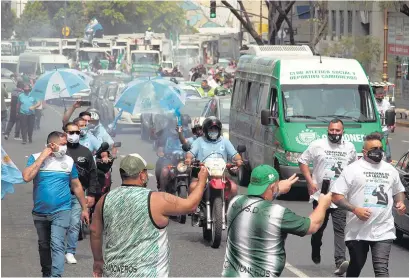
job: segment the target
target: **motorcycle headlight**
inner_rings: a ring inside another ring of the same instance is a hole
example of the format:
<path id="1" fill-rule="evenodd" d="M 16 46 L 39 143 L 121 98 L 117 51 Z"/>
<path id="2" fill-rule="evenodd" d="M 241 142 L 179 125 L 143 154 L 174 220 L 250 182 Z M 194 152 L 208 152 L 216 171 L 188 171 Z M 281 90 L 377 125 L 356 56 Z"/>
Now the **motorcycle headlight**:
<path id="1" fill-rule="evenodd" d="M 183 162 L 179 162 L 177 166 L 177 168 L 178 172 L 183 173 L 187 171 L 187 164 L 186 166 Z"/>

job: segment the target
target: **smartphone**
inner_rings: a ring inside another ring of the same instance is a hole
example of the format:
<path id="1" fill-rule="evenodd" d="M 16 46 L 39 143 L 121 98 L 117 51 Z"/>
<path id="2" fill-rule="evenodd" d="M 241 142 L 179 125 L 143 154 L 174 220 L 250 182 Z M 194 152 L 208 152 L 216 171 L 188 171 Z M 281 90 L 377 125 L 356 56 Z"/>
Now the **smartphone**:
<path id="1" fill-rule="evenodd" d="M 321 193 L 323 194 L 327 194 L 329 192 L 330 180 L 324 179 L 322 183 Z"/>
<path id="2" fill-rule="evenodd" d="M 91 101 L 79 101 L 80 106 L 91 106 Z"/>

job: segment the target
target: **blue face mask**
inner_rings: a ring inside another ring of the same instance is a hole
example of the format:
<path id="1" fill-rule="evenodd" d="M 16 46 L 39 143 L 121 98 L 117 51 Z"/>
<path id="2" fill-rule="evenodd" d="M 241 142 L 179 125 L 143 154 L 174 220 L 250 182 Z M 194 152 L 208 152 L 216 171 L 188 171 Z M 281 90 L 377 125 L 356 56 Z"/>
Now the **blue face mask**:
<path id="1" fill-rule="evenodd" d="M 84 137 L 87 133 L 88 132 L 88 128 L 86 127 L 82 128 L 80 128 L 80 137 Z"/>
<path id="2" fill-rule="evenodd" d="M 209 132 L 209 138 L 212 140 L 216 140 L 218 136 L 218 132 L 216 131 L 214 132 Z"/>

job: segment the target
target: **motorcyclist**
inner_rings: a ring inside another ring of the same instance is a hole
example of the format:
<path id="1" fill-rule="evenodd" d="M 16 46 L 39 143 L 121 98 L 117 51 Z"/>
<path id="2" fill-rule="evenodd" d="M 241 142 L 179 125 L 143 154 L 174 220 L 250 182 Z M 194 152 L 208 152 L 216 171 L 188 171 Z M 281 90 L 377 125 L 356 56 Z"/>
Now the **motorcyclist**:
<path id="1" fill-rule="evenodd" d="M 157 152 L 158 158 L 155 169 L 155 173 L 157 182 L 158 190 L 161 191 L 166 192 L 166 186 L 168 182 L 169 170 L 166 166 L 172 163 L 168 156 L 174 151 L 182 151 L 182 145 L 179 140 L 178 134 L 174 128 L 177 123 L 175 115 L 169 115 L 167 118 L 167 123 L 166 128 L 158 132 L 157 148 Z"/>
<path id="2" fill-rule="evenodd" d="M 105 142 L 109 144 L 112 156 L 116 157 L 117 149 L 114 145 L 114 141 L 100 122 L 100 114 L 98 110 L 94 108 L 88 108 L 87 110 L 90 114 L 90 116 L 86 115 L 82 116 L 83 119 L 88 120 L 88 126 L 87 124 L 88 129 L 101 143 Z"/>
<path id="3" fill-rule="evenodd" d="M 214 88 L 210 87 L 207 80 L 203 80 L 201 84 L 201 87 L 197 89 L 202 96 L 213 97 L 215 93 L 214 90 L 215 92 Z"/>
<path id="4" fill-rule="evenodd" d="M 384 99 L 385 95 L 384 87 L 382 86 L 373 86 L 372 88 L 375 95 L 377 109 L 381 117 L 384 117 L 387 110 L 391 108 L 391 105 L 388 100 Z M 382 129 L 384 137 L 386 141 L 386 149 L 385 151 L 387 163 L 392 161 L 391 156 L 391 150 L 390 145 L 388 140 L 388 136 L 389 134 L 394 128 L 395 127 L 391 126 L 382 125 Z"/>
<path id="5" fill-rule="evenodd" d="M 193 136 L 186 138 L 185 137 L 182 131 L 182 129 L 178 128 L 178 133 L 180 142 L 183 144 L 193 144 L 194 141 L 199 138 L 203 135 L 203 130 L 202 125 L 205 118 L 201 117 L 195 117 L 197 118 L 193 118 L 192 130 L 192 132 Z"/>
<path id="6" fill-rule="evenodd" d="M 241 156 L 236 150 L 229 140 L 221 136 L 222 132 L 222 124 L 218 118 L 212 116 L 204 120 L 203 125 L 203 136 L 194 141 L 189 152 L 187 152 L 186 157 L 185 164 L 190 165 L 193 158 L 195 158 L 200 161 L 204 160 L 206 158 L 213 153 L 221 154 L 226 162 L 229 160 L 235 162 L 237 167 L 240 167 L 243 163 Z M 231 185 L 230 192 L 230 199 L 237 194 L 237 185 L 232 181 L 230 181 Z M 192 183 L 190 184 L 189 191 L 190 193 L 196 187 L 197 183 L 197 178 L 193 172 L 192 175 Z"/>

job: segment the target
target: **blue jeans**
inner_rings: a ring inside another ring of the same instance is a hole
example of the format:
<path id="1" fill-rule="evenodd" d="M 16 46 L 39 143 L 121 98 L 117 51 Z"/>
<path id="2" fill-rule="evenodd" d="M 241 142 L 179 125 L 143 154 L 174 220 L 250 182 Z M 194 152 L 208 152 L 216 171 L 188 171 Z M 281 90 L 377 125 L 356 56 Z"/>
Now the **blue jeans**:
<path id="1" fill-rule="evenodd" d="M 34 224 L 36 228 L 38 236 L 39 253 L 40 257 L 40 262 L 42 269 L 43 277 L 61 277 L 64 271 L 65 256 L 65 236 L 69 226 L 71 211 L 67 210 L 65 211 L 61 211 L 51 215 L 40 215 L 33 212 L 33 216 Z"/>
<path id="2" fill-rule="evenodd" d="M 68 253 L 75 254 L 78 241 L 79 232 L 80 228 L 80 220 L 82 208 L 76 196 L 72 194 L 71 202 L 72 206 L 71 207 L 71 214 L 69 228 L 67 232 L 67 244 L 66 253 Z"/>
<path id="3" fill-rule="evenodd" d="M 386 141 L 386 148 L 385 153 L 387 161 L 390 162 L 391 160 L 391 150 L 390 145 L 388 140 L 389 130 L 388 131 L 384 131 L 383 134 L 384 138 Z"/>

